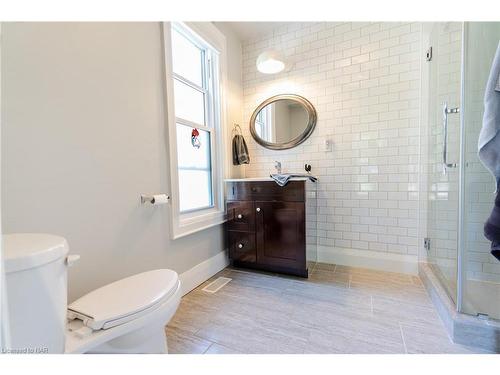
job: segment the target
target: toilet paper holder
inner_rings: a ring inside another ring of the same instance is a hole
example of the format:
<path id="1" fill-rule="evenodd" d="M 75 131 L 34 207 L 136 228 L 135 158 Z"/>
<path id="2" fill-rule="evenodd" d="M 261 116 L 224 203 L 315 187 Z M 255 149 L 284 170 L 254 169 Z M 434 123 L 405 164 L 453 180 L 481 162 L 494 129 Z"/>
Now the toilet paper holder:
<path id="1" fill-rule="evenodd" d="M 170 201 L 170 196 L 169 196 L 165 194 L 149 195 L 145 195 L 141 194 L 140 199 L 141 204 L 146 204 L 144 203 L 148 202 L 154 205 L 157 204 L 162 204 L 166 203 Z"/>

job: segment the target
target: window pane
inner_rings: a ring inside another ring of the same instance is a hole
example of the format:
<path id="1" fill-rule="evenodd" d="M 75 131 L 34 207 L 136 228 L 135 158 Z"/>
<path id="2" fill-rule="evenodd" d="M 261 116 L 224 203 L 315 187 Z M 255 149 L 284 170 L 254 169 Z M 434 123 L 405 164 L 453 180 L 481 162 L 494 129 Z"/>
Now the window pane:
<path id="1" fill-rule="evenodd" d="M 203 87 L 202 70 L 202 50 L 201 50 L 183 35 L 174 29 L 172 29 L 172 55 L 173 71 L 190 81 L 202 87 Z"/>
<path id="2" fill-rule="evenodd" d="M 204 125 L 205 121 L 204 94 L 201 92 L 183 83 L 176 79 L 174 79 L 175 116 L 180 118 L 200 124 Z"/>
<path id="3" fill-rule="evenodd" d="M 195 170 L 187 170 L 179 169 L 179 178 L 180 210 L 181 212 L 194 209 L 212 206 L 211 171 Z"/>
<path id="4" fill-rule="evenodd" d="M 194 147 L 191 142 L 191 135 L 194 128 L 181 124 L 177 124 L 177 144 L 178 164 L 179 168 L 200 169 L 210 170 L 211 168 L 210 158 L 211 154 L 210 149 L 210 133 L 206 131 L 198 129 L 199 134 L 198 138 L 200 142 L 200 147 L 198 148 Z"/>
<path id="5" fill-rule="evenodd" d="M 191 140 L 191 135 L 194 128 L 181 124 L 177 124 L 177 144 L 179 183 L 180 212 L 190 210 L 212 206 L 211 158 L 210 132 L 198 129 L 199 134 L 198 138 L 200 146 L 199 148 L 193 146 Z"/>

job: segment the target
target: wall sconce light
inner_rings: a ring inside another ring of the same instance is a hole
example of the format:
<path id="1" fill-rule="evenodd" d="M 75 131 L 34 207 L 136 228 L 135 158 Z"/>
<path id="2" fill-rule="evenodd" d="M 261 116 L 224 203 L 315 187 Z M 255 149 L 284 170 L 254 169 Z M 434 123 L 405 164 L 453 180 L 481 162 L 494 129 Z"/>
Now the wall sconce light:
<path id="1" fill-rule="evenodd" d="M 285 69 L 285 64 L 284 60 L 282 56 L 278 51 L 273 50 L 269 50 L 260 54 L 257 59 L 256 64 L 258 71 L 265 74 L 275 74 L 280 72 Z"/>

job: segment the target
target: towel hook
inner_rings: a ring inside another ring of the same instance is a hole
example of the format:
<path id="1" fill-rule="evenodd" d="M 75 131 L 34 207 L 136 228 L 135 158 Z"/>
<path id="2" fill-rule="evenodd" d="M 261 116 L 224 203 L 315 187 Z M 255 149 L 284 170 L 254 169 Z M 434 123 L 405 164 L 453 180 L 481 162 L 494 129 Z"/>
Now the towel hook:
<path id="1" fill-rule="evenodd" d="M 242 130 L 239 124 L 235 123 L 234 123 L 232 132 L 233 134 L 235 133 L 241 135 L 242 135 Z"/>

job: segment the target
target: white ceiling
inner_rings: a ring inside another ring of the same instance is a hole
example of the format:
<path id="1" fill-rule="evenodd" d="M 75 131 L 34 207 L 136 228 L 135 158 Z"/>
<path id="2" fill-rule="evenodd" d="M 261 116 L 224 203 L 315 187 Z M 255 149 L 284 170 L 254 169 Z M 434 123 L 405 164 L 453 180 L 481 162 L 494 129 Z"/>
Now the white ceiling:
<path id="1" fill-rule="evenodd" d="M 286 24 L 290 24 L 292 22 L 242 22 L 216 22 L 218 23 L 222 23 L 228 26 L 236 33 L 241 41 L 244 41 L 252 38 L 260 34 L 264 34 L 278 27 Z"/>

